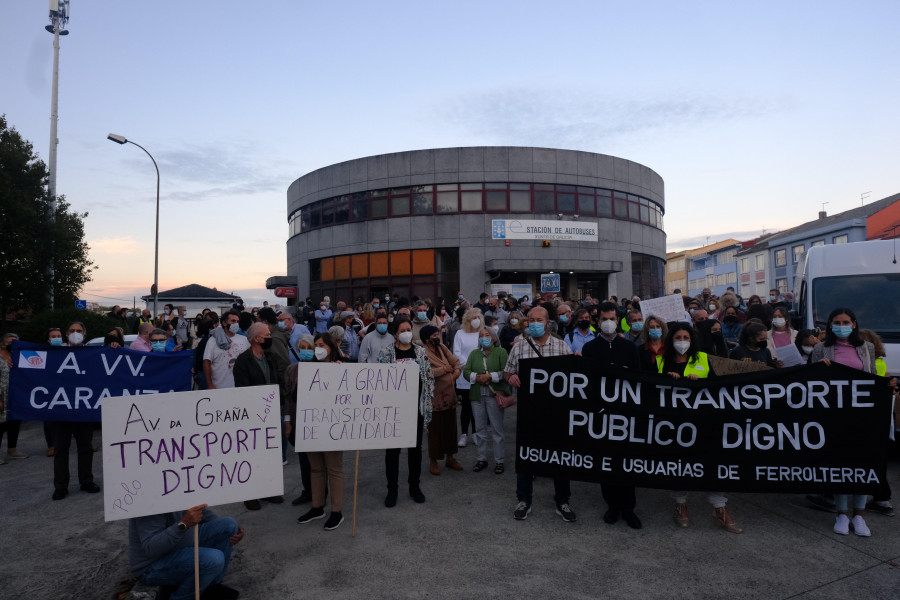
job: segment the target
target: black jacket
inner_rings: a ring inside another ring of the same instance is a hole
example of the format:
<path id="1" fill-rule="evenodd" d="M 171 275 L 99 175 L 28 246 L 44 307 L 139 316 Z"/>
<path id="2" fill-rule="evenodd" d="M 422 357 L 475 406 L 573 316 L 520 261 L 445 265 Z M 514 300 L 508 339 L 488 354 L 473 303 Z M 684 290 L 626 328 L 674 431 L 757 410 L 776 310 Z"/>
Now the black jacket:
<path id="1" fill-rule="evenodd" d="M 604 367 L 623 367 L 637 371 L 641 371 L 641 362 L 638 347 L 632 342 L 618 335 L 610 342 L 599 334 L 596 338 L 585 344 L 582 348 L 582 356 L 593 365 Z"/>
<path id="2" fill-rule="evenodd" d="M 284 403 L 283 384 L 283 374 L 279 375 L 275 361 L 269 352 L 265 352 L 264 356 L 269 366 L 269 370 L 271 381 L 267 381 L 263 372 L 258 365 L 252 351 L 252 346 L 237 357 L 233 369 L 233 374 L 235 383 L 235 387 L 247 387 L 273 384 L 278 385 L 282 404 Z"/>

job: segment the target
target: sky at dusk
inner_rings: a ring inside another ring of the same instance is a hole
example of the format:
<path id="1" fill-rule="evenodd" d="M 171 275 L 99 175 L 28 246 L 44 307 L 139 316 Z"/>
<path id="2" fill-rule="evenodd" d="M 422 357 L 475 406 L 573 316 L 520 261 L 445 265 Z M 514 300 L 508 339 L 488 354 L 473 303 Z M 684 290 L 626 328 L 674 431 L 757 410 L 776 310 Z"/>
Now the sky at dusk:
<path id="1" fill-rule="evenodd" d="M 899 2 L 572 2 L 219 2 L 72 0 L 69 35 L 61 39 L 57 187 L 76 211 L 87 211 L 86 235 L 97 270 L 82 297 L 105 304 L 130 304 L 132 297 L 148 293 L 152 277 L 156 171 L 141 149 L 105 140 L 110 131 L 141 144 L 158 160 L 161 176 L 160 290 L 195 283 L 242 295 L 249 305 L 276 300 L 265 288 L 265 278 L 285 273 L 287 234 L 286 190 L 293 180 L 314 169 L 362 156 L 415 149 L 483 145 L 541 146 L 598 152 L 637 161 L 658 172 L 665 181 L 665 226 L 670 252 L 728 238 L 747 239 L 814 219 L 823 206 L 831 214 L 859 206 L 862 192 L 872 201 L 897 193 L 900 131 Z M 43 0 L 1 0 L 0 11 L 0 113 L 48 159 L 53 38 L 46 30 L 49 4 Z"/>

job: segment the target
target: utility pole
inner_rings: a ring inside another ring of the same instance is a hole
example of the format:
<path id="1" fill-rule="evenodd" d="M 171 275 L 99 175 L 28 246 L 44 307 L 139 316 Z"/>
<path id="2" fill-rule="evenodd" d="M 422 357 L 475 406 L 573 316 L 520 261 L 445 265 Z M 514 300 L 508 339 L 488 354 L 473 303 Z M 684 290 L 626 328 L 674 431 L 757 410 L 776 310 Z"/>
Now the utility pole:
<path id="1" fill-rule="evenodd" d="M 860 194 L 861 202 L 861 206 L 865 205 L 864 204 L 864 200 L 871 194 L 871 190 Z"/>
<path id="2" fill-rule="evenodd" d="M 68 31 L 63 28 L 69 20 L 69 0 L 49 0 L 50 10 L 49 14 L 51 25 L 44 26 L 46 30 L 54 35 L 54 57 L 53 61 L 50 134 L 48 191 L 50 202 L 50 223 L 54 222 L 57 209 L 56 192 L 57 162 L 57 151 L 58 139 L 57 135 L 58 115 L 58 93 L 60 36 L 68 35 Z M 52 259 L 49 268 L 49 306 L 53 310 L 55 302 L 55 274 Z"/>

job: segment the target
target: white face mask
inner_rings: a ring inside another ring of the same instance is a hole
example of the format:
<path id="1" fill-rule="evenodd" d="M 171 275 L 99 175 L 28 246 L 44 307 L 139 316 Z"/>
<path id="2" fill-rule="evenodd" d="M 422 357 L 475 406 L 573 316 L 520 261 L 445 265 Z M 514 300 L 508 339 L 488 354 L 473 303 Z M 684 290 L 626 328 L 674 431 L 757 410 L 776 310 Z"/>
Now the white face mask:
<path id="1" fill-rule="evenodd" d="M 314 352 L 316 359 L 321 361 L 328 357 L 329 351 L 327 348 L 320 347 L 316 347 Z"/>
<path id="2" fill-rule="evenodd" d="M 404 344 L 409 344 L 412 340 L 413 335 L 412 331 L 404 331 L 406 332 L 399 333 L 398 336 L 399 341 Z"/>
<path id="3" fill-rule="evenodd" d="M 811 354 L 814 349 L 814 347 L 812 346 L 803 346 L 802 349 L 804 353 L 808 355 Z"/>
<path id="4" fill-rule="evenodd" d="M 509 323 L 514 327 L 518 325 L 519 321 L 518 319 L 510 319 Z"/>
<path id="5" fill-rule="evenodd" d="M 675 349 L 679 354 L 679 355 L 683 355 L 687 352 L 690 347 L 690 341 L 674 341 L 673 345 Z"/>
<path id="6" fill-rule="evenodd" d="M 776 327 L 780 327 L 778 328 L 785 326 L 786 320 L 783 318 L 777 317 L 772 319 L 772 324 Z"/>
<path id="7" fill-rule="evenodd" d="M 239 323 L 233 323 L 229 325 L 229 330 L 230 332 L 235 334 L 239 333 L 240 329 L 240 327 Z"/>
<path id="8" fill-rule="evenodd" d="M 709 307 L 710 310 L 714 310 L 716 309 L 716 305 L 712 304 L 710 304 Z"/>
<path id="9" fill-rule="evenodd" d="M 83 342 L 84 338 L 83 334 L 79 332 L 73 332 L 68 335 L 68 340 L 70 345 L 79 345 Z"/>
<path id="10" fill-rule="evenodd" d="M 611 335 L 615 333 L 617 326 L 615 321 L 611 321 L 607 320 L 600 323 L 601 332 L 606 335 Z"/>
<path id="11" fill-rule="evenodd" d="M 479 329 L 481 324 L 481 320 L 479 319 L 472 319 L 471 322 L 471 328 L 474 329 Z"/>

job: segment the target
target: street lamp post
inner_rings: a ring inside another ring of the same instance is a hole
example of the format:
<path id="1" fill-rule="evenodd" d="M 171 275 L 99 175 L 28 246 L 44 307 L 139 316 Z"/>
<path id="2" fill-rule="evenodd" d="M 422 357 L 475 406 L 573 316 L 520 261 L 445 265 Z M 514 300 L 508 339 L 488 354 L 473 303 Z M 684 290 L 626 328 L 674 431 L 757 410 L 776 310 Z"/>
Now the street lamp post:
<path id="1" fill-rule="evenodd" d="M 154 298 L 153 319 L 158 315 L 158 263 L 159 241 L 159 224 L 160 202 L 160 176 L 158 166 L 152 155 L 142 146 L 120 135 L 109 133 L 108 139 L 119 144 L 124 144 L 129 143 L 138 147 L 148 155 L 153 163 L 157 174 L 156 201 L 156 216 L 155 239 L 154 264 L 154 281 L 152 291 Z"/>

